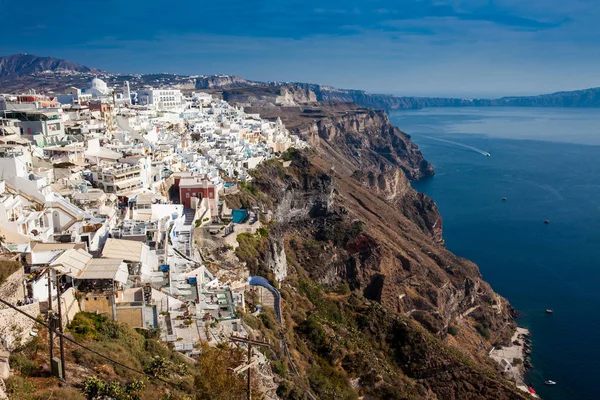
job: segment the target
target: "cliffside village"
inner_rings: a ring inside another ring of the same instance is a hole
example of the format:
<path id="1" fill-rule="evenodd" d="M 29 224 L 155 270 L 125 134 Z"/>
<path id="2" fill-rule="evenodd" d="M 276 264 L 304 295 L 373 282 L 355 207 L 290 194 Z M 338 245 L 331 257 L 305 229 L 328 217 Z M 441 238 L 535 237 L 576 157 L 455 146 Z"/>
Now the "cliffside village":
<path id="1" fill-rule="evenodd" d="M 238 232 L 254 232 L 268 216 L 258 209 L 231 210 L 221 199 L 224 193 L 236 193 L 239 184 L 251 180 L 249 170 L 292 147 L 303 147 L 303 143 L 287 131 L 281 121 L 267 121 L 205 93 L 185 92 L 170 88 L 146 88 L 132 92 L 127 81 L 118 89 L 108 87 L 101 79 L 94 78 L 87 88 L 70 88 L 63 93 L 50 96 L 34 93 L 0 96 L 0 242 L 3 255 L 23 263 L 24 267 L 10 276 L 0 290 L 0 296 L 32 316 L 43 315 L 50 306 L 60 304 L 64 326 L 80 311 L 102 314 L 136 328 L 159 329 L 161 337 L 181 352 L 192 355 L 201 339 L 214 343 L 227 340 L 232 333 L 245 336 L 244 329 L 235 310 L 245 305 L 244 291 L 249 290 L 250 277 L 229 275 L 207 268 L 200 246 L 193 243 L 198 235 L 211 235 L 234 248 Z M 0 338 L 2 348 L 9 350 L 35 332 L 35 323 L 14 310 L 0 306 Z"/>

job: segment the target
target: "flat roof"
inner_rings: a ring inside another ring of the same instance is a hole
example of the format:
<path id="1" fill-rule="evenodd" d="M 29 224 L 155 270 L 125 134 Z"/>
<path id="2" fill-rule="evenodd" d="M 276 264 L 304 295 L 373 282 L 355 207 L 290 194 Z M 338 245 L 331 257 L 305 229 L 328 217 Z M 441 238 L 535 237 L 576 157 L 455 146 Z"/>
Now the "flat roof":
<path id="1" fill-rule="evenodd" d="M 111 258 L 132 261 L 139 262 L 143 262 L 142 250 L 145 245 L 141 242 L 121 239 L 108 238 L 104 246 L 102 253 L 102 258 Z"/>
<path id="2" fill-rule="evenodd" d="M 85 243 L 46 243 L 36 242 L 32 244 L 31 251 L 34 252 L 43 252 L 57 250 L 80 249 L 85 249 Z"/>
<path id="3" fill-rule="evenodd" d="M 73 277 L 77 277 L 86 267 L 93 256 L 82 249 L 69 249 L 64 252 L 51 263 L 50 266 L 59 271 Z"/>
<path id="4" fill-rule="evenodd" d="M 81 271 L 77 278 L 82 280 L 87 279 L 112 279 L 122 283 L 126 283 L 128 278 L 128 272 L 126 266 L 121 259 L 100 258 L 101 259 L 95 258 L 89 261 L 84 270 Z"/>

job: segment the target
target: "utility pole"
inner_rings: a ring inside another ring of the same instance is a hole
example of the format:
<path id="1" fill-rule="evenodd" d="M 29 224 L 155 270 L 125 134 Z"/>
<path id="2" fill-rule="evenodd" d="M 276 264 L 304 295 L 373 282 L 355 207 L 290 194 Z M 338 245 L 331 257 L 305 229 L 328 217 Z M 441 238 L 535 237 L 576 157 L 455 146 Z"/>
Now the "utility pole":
<path id="1" fill-rule="evenodd" d="M 248 360 L 246 366 L 237 368 L 233 371 L 240 373 L 247 369 L 247 399 L 251 400 L 251 369 L 253 365 L 252 360 L 252 346 L 266 347 L 270 348 L 269 343 L 260 341 L 252 340 L 251 339 L 234 336 L 232 335 L 229 340 L 236 343 L 245 343 L 248 347 Z"/>
<path id="2" fill-rule="evenodd" d="M 50 327 L 49 332 L 49 366 L 52 374 L 53 354 L 53 331 L 54 327 L 53 324 L 52 305 L 52 301 L 51 278 L 51 270 L 49 267 L 47 271 L 48 291 L 48 322 Z"/>
<path id="3" fill-rule="evenodd" d="M 60 357 L 61 361 L 61 367 L 62 377 L 63 381 L 66 381 L 65 361 L 64 350 L 63 328 L 62 321 L 61 296 L 60 285 L 59 278 L 60 278 L 59 274 L 56 274 L 57 299 L 58 319 L 58 328 L 60 333 L 59 338 Z"/>

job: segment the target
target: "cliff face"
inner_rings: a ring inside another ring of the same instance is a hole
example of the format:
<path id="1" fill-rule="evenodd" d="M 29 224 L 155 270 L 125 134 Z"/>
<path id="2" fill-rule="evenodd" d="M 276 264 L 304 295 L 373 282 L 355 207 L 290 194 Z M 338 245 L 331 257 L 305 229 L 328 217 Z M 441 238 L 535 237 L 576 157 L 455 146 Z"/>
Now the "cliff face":
<path id="1" fill-rule="evenodd" d="M 308 377 L 312 390 L 322 396 L 325 389 L 313 382 L 312 374 L 325 375 L 327 366 L 336 366 L 342 375 L 338 388 L 328 386 L 326 390 L 338 390 L 349 398 L 352 390 L 371 398 L 481 398 L 497 399 L 520 398 L 509 382 L 502 379 L 481 349 L 492 345 L 474 329 L 479 325 L 490 331 L 493 342 L 502 342 L 514 326 L 507 303 L 483 281 L 476 266 L 451 254 L 441 243 L 441 227 L 430 229 L 440 218 L 434 203 L 412 189 L 401 168 L 382 156 L 351 156 L 343 164 L 339 161 L 347 149 L 344 141 L 338 146 L 338 135 L 355 135 L 339 127 L 355 124 L 364 129 L 376 115 L 345 116 L 303 127 L 301 134 L 312 137 L 315 148 L 303 153 L 291 152 L 284 156 L 292 161 L 290 168 L 284 168 L 278 161 L 269 161 L 253 172 L 253 184 L 260 194 L 255 200 L 270 199 L 262 205 L 272 210 L 273 219 L 267 245 L 262 246 L 262 265 L 257 272 L 286 277 L 282 281 L 284 325 L 295 362 Z M 447 334 L 449 326 L 459 327 L 461 333 L 454 337 Z M 346 285 L 352 294 L 337 289 Z M 344 378 L 348 386 L 341 385 Z"/>
<path id="2" fill-rule="evenodd" d="M 276 86 L 249 88 L 227 89 L 222 91 L 222 98 L 232 104 L 240 105 L 246 107 L 250 106 L 255 107 L 293 106 L 297 105 L 313 103 L 317 101 L 315 93 L 307 89 L 294 85 L 287 85 L 283 86 Z"/>
<path id="3" fill-rule="evenodd" d="M 429 107 L 551 107 L 600 107 L 600 88 L 592 88 L 580 90 L 559 92 L 534 96 L 517 96 L 492 99 L 439 98 L 433 97 L 422 97 L 396 96 L 384 94 L 373 94 L 360 90 L 341 89 L 315 84 L 297 83 L 296 85 L 313 91 L 319 101 L 334 102 L 352 102 L 367 107 L 389 111 L 399 109 L 419 109 Z"/>
<path id="4" fill-rule="evenodd" d="M 196 78 L 195 89 L 221 89 L 234 88 L 249 87 L 258 85 L 262 85 L 262 83 L 251 81 L 238 76 L 220 75 L 213 75 L 209 76 L 204 76 Z"/>
<path id="5" fill-rule="evenodd" d="M 395 191 L 399 188 L 398 182 L 402 180 L 401 174 L 395 174 L 395 169 L 401 168 L 408 178 L 414 180 L 433 175 L 433 168 L 423 157 L 417 146 L 411 141 L 409 136 L 391 124 L 386 114 L 381 111 L 358 108 L 349 110 L 323 118 L 319 118 L 295 127 L 293 131 L 313 146 L 335 157 L 336 163 L 343 167 L 352 168 L 359 173 L 370 172 L 370 181 L 375 189 L 387 192 L 387 196 L 395 197 Z M 314 109 L 309 115 L 314 114 Z"/>
<path id="6" fill-rule="evenodd" d="M 322 388 L 311 380 L 331 373 L 326 369 L 334 366 L 342 375 L 337 387 L 330 381 L 327 390 L 336 390 L 350 398 L 354 390 L 367 398 L 520 398 L 511 383 L 500 377 L 487 355 L 487 348 L 510 339 L 514 326 L 510 306 L 483 281 L 476 265 L 452 254 L 444 247 L 441 218 L 434 202 L 411 187 L 410 180 L 430 176 L 433 170 L 409 137 L 391 124 L 385 113 L 347 104 L 317 104 L 290 107 L 260 106 L 248 109 L 269 118 L 281 118 L 286 127 L 311 144 L 307 151 L 289 151 L 282 157 L 292 162 L 288 169 L 274 159 L 253 170 L 253 185 L 258 195 L 245 203 L 258 203 L 273 214 L 268 237 L 259 247 L 260 258 L 251 271 L 280 281 L 284 300 L 284 325 L 295 363 L 309 378 L 310 387 L 319 395 Z"/>

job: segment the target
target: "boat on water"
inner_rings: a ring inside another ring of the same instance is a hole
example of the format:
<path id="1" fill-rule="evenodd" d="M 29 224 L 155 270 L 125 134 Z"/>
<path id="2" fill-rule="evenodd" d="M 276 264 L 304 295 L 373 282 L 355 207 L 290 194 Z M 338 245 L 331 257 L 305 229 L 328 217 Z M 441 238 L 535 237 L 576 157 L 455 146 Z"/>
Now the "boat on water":
<path id="1" fill-rule="evenodd" d="M 551 222 L 549 220 L 545 220 L 544 223 L 544 224 L 548 224 Z"/>
<path id="2" fill-rule="evenodd" d="M 553 312 L 553 310 L 551 309 L 547 309 L 544 311 L 548 314 L 552 314 Z"/>
<path id="3" fill-rule="evenodd" d="M 549 386 L 556 385 L 556 382 L 551 380 L 546 380 L 544 383 Z"/>

